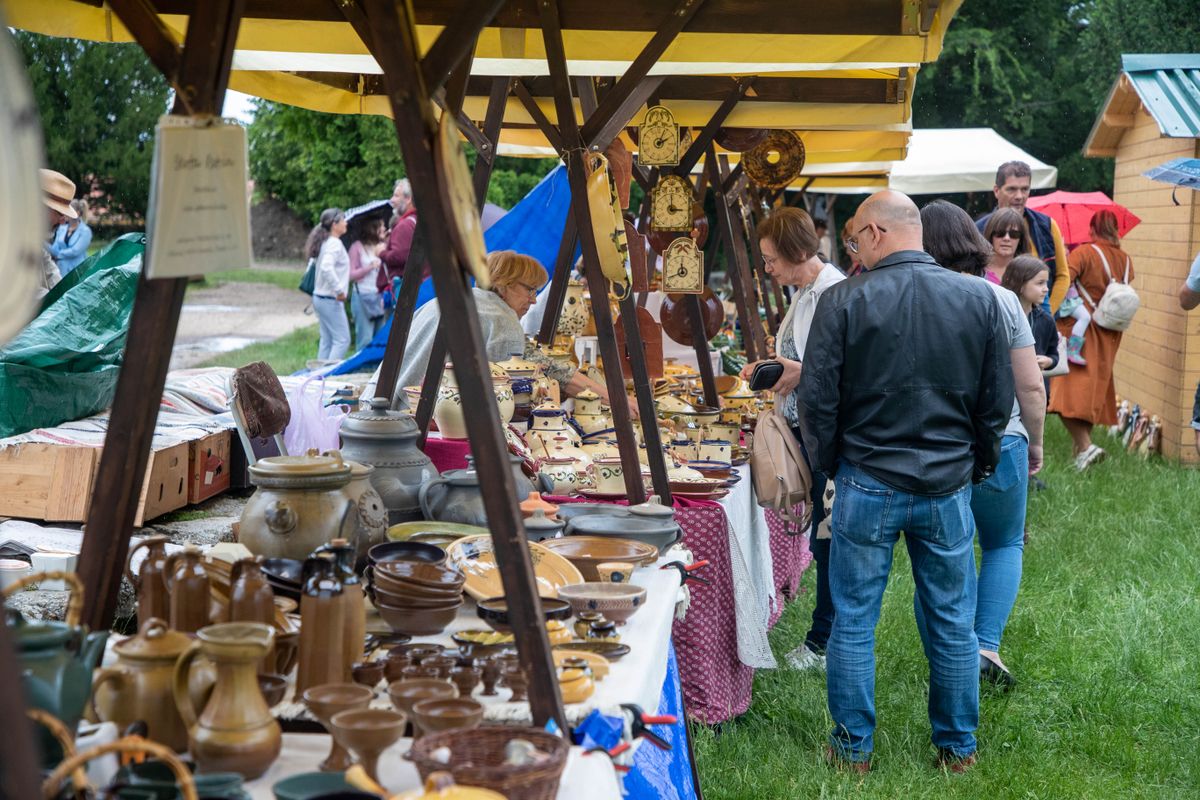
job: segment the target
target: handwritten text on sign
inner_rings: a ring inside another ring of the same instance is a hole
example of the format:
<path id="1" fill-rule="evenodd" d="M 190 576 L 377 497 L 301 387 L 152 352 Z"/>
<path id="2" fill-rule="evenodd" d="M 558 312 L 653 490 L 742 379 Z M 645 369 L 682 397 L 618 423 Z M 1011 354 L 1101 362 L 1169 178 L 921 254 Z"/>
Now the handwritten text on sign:
<path id="1" fill-rule="evenodd" d="M 249 267 L 251 263 L 247 185 L 246 132 L 240 125 L 217 121 L 201 124 L 187 118 L 170 116 L 161 118 L 157 129 L 150 220 L 148 276 L 152 278 L 186 277 L 215 271 Z"/>

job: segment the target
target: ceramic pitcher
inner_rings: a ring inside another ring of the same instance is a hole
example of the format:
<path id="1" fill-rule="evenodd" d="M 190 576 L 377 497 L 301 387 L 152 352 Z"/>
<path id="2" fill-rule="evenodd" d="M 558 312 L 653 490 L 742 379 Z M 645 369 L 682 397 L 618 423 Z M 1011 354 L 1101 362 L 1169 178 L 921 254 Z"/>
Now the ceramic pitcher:
<path id="1" fill-rule="evenodd" d="M 256 666 L 273 646 L 274 628 L 259 623 L 231 622 L 207 626 L 197 632 L 198 641 L 193 643 L 176 664 L 173 679 L 174 700 L 188 731 L 189 748 L 200 772 L 239 772 L 247 781 L 263 774 L 279 754 L 282 742 L 281 728 L 269 710 L 258 684 Z M 189 693 L 189 672 L 192 661 L 202 653 L 215 664 L 217 676 L 213 691 L 203 709 L 196 710 Z"/>

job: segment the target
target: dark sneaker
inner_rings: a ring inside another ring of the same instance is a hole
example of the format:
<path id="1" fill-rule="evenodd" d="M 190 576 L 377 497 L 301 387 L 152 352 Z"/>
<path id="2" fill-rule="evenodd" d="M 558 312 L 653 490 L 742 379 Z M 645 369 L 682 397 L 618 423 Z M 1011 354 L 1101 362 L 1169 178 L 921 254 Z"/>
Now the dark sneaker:
<path id="1" fill-rule="evenodd" d="M 980 653 L 979 659 L 980 681 L 991 683 L 1008 692 L 1015 687 L 1017 682 L 1012 673 Z"/>
<path id="2" fill-rule="evenodd" d="M 832 746 L 827 746 L 825 753 L 826 762 L 831 767 L 839 771 L 855 773 L 861 775 L 866 775 L 870 770 L 870 762 L 869 758 L 861 761 L 851 760 L 835 752 Z"/>
<path id="3" fill-rule="evenodd" d="M 937 759 L 937 767 L 953 773 L 960 774 L 965 772 L 975 766 L 977 759 L 976 753 L 972 753 L 966 756 L 958 756 L 951 751 L 939 748 Z"/>

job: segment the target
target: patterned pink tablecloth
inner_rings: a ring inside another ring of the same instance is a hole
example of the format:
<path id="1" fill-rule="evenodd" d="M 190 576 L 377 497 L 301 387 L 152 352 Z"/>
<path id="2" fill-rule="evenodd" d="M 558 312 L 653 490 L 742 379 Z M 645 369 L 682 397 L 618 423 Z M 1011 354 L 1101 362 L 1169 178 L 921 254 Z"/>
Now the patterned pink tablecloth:
<path id="1" fill-rule="evenodd" d="M 723 507 L 681 509 L 676 516 L 684 532 L 683 542 L 692 552 L 697 561 L 707 559 L 711 565 L 698 573 L 712 581 L 711 585 L 691 584 L 691 606 L 684 620 L 675 622 L 673 636 L 678 658 L 686 708 L 690 718 L 706 724 L 720 723 L 744 713 L 750 705 L 754 670 L 739 661 L 727 525 L 749 525 L 749 520 L 729 520 Z M 802 574 L 811 560 L 806 537 L 792 537 L 784 534 L 781 520 L 768 512 L 776 607 L 771 623 L 777 619 L 787 598 L 794 597 Z"/>

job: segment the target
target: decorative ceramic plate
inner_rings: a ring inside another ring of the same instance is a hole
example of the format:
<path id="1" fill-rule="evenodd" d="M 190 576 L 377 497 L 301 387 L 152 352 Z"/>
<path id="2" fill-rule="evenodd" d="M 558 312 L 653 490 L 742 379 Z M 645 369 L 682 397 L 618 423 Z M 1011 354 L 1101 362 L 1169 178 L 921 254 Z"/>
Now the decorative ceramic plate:
<path id="1" fill-rule="evenodd" d="M 562 668 L 564 659 L 573 658 L 581 658 L 587 661 L 595 679 L 600 680 L 607 676 L 610 668 L 610 663 L 608 659 L 597 653 L 585 650 L 576 649 L 562 650 L 563 644 L 551 649 L 551 654 L 557 668 Z"/>
<path id="2" fill-rule="evenodd" d="M 617 642 L 585 641 L 578 641 L 557 646 L 558 650 L 580 651 L 598 654 L 610 661 L 615 661 L 632 651 L 629 645 Z"/>
<path id="3" fill-rule="evenodd" d="M 476 601 L 496 597 L 501 597 L 505 594 L 499 568 L 496 564 L 491 536 L 486 534 L 461 538 L 446 547 L 449 564 L 455 564 L 467 576 L 463 590 Z M 530 557 L 533 564 L 539 593 L 542 597 L 556 597 L 559 586 L 583 582 L 583 577 L 577 568 L 565 558 L 536 543 L 529 542 Z"/>

